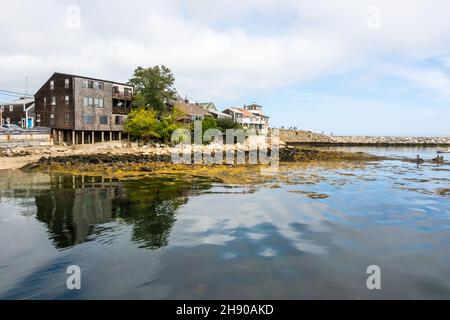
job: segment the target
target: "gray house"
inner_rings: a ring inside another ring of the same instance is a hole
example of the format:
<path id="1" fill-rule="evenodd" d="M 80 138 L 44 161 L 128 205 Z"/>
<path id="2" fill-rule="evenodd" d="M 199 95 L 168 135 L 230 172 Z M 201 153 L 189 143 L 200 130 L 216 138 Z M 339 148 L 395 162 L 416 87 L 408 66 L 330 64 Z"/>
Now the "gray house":
<path id="1" fill-rule="evenodd" d="M 55 142 L 66 142 L 70 144 L 81 144 L 117 140 L 121 140 L 124 129 L 124 122 L 131 109 L 131 103 L 133 95 L 133 86 L 117 82 L 61 73 L 54 73 L 38 91 L 35 95 L 35 102 L 36 126 L 51 127 Z"/>

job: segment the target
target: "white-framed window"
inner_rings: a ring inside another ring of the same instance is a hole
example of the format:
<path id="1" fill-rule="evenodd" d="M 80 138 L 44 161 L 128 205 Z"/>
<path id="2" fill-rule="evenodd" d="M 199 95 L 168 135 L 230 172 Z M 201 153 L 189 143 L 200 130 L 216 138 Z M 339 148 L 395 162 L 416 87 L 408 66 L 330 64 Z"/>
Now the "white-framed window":
<path id="1" fill-rule="evenodd" d="M 14 108 L 14 106 L 12 105 L 9 106 L 9 111 L 12 112 L 13 112 Z"/>
<path id="2" fill-rule="evenodd" d="M 54 95 L 51 99 L 51 104 L 52 106 L 56 105 L 56 98 Z"/>
<path id="3" fill-rule="evenodd" d="M 65 89 L 68 89 L 70 85 L 70 81 L 67 77 L 65 80 Z"/>
<path id="4" fill-rule="evenodd" d="M 52 79 L 50 82 L 50 90 L 54 90 L 54 82 Z"/>
<path id="5" fill-rule="evenodd" d="M 42 115 L 38 114 L 36 116 L 36 122 L 41 122 L 41 116 Z"/>
<path id="6" fill-rule="evenodd" d="M 98 98 L 94 98 L 94 106 L 97 107 L 99 106 L 99 99 Z"/>
<path id="7" fill-rule="evenodd" d="M 93 98 L 92 97 L 88 97 L 88 106 L 93 106 Z"/>
<path id="8" fill-rule="evenodd" d="M 66 95 L 65 98 L 65 104 L 68 105 L 69 103 L 69 99 L 70 99 L 68 95 Z"/>
<path id="9" fill-rule="evenodd" d="M 6 118 L 6 120 L 5 118 L 6 124 L 10 124 L 10 118 Z"/>
<path id="10" fill-rule="evenodd" d="M 54 119 L 54 114 L 52 114 L 54 113 L 50 114 L 50 119 Z"/>
<path id="11" fill-rule="evenodd" d="M 0 108 L 1 112 L 4 112 L 4 106 L 1 106 Z"/>
<path id="12" fill-rule="evenodd" d="M 88 107 L 89 106 L 88 97 L 83 97 L 83 105 L 84 107 Z"/>
<path id="13" fill-rule="evenodd" d="M 99 103 L 98 107 L 103 108 L 104 106 L 104 99 L 102 98 L 99 99 Z"/>

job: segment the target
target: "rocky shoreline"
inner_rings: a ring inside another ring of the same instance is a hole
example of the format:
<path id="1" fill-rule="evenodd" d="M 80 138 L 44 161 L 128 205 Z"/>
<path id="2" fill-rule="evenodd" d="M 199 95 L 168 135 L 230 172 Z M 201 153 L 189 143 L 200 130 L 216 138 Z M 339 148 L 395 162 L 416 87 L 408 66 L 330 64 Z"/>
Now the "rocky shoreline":
<path id="1" fill-rule="evenodd" d="M 112 168 L 112 170 L 121 169 L 128 170 L 127 167 L 135 167 L 139 170 L 151 163 L 161 163 L 172 164 L 171 156 L 175 149 L 165 144 L 156 144 L 140 146 L 136 143 L 123 143 L 109 143 L 79 146 L 56 146 L 29 148 L 20 148 L 0 149 L 0 170 L 19 169 L 23 167 L 32 168 L 39 168 L 64 167 L 71 168 L 91 166 L 97 168 L 103 166 L 102 170 Z M 281 145 L 279 151 L 279 162 L 339 161 L 358 162 L 382 160 L 382 158 L 363 153 L 347 152 L 317 148 L 305 146 Z M 207 154 L 214 156 L 216 152 L 224 152 L 223 159 L 226 159 L 225 151 L 221 145 L 195 145 L 184 148 L 192 154 Z M 227 150 L 244 153 L 248 163 L 248 159 L 252 150 L 248 145 L 237 144 L 227 147 Z M 266 156 L 270 158 L 270 144 Z M 350 140 L 357 144 L 359 140 Z M 402 140 L 406 142 L 412 142 L 409 140 Z M 222 163 L 229 166 L 229 163 Z M 441 142 L 446 140 L 438 140 Z"/>
<path id="2" fill-rule="evenodd" d="M 194 158 L 194 152 L 206 152 L 210 150 L 208 146 L 194 146 L 191 155 L 191 163 L 186 163 L 179 165 L 173 164 L 171 155 L 173 148 L 166 146 L 162 147 L 146 147 L 109 149 L 95 150 L 72 154 L 70 152 L 42 157 L 24 167 L 23 169 L 45 171 L 53 170 L 67 172 L 102 172 L 106 174 L 138 172 L 152 172 L 163 169 L 182 169 L 188 167 L 200 167 L 212 169 L 215 167 L 243 167 L 256 166 L 249 163 L 248 159 L 252 150 L 242 150 L 238 148 L 236 150 L 242 151 L 246 158 L 245 165 L 237 162 L 231 164 L 226 160 L 226 153 L 223 154 L 224 162 L 212 165 L 205 163 L 196 164 Z M 280 163 L 311 163 L 353 163 L 357 164 L 385 159 L 384 158 L 362 153 L 357 153 L 326 150 L 322 150 L 300 147 L 286 146 L 279 150 L 279 159 Z M 270 157 L 270 149 L 266 155 Z M 257 165 L 264 165 L 261 162 Z"/>

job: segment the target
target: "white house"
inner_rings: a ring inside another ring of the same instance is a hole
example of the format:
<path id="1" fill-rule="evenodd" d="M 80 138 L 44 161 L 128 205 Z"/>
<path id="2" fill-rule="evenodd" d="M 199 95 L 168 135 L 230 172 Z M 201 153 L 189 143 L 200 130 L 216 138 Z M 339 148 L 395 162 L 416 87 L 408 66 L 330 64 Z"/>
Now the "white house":
<path id="1" fill-rule="evenodd" d="M 248 106 L 244 106 L 244 108 L 229 108 L 223 111 L 223 113 L 230 115 L 235 122 L 241 124 L 243 128 L 250 129 L 254 129 L 258 132 L 263 134 L 267 134 L 269 127 L 269 117 L 265 115 L 262 110 L 262 107 L 254 103 Z"/>

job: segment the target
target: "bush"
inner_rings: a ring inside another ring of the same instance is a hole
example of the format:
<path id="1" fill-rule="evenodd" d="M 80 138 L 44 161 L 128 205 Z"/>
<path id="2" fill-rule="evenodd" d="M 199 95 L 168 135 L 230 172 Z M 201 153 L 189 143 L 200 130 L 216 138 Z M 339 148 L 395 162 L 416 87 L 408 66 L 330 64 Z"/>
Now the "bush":
<path id="1" fill-rule="evenodd" d="M 218 118 L 220 119 L 216 119 L 217 128 L 220 130 L 225 133 L 227 129 L 242 129 L 242 126 L 239 124 L 234 122 L 232 118 Z"/>
<path id="2" fill-rule="evenodd" d="M 133 110 L 129 113 L 127 120 L 125 124 L 125 131 L 135 138 L 140 139 L 147 141 L 153 138 L 160 138 L 161 136 L 159 133 L 157 128 L 158 122 L 156 114 L 153 110 L 149 110 L 142 108 L 137 109 Z"/>

